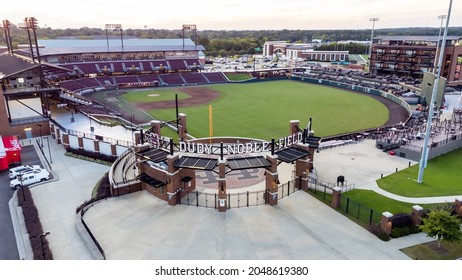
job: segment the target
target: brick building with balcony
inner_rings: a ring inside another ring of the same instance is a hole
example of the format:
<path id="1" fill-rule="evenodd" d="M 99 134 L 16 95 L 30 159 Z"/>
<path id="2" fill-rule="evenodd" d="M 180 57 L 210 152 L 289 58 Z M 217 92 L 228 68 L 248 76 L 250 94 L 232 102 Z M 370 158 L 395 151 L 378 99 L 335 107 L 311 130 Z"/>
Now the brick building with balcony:
<path id="1" fill-rule="evenodd" d="M 41 136 L 50 134 L 49 121 L 50 111 L 48 97 L 53 94 L 58 95 L 62 90 L 48 86 L 43 79 L 43 73 L 47 71 L 50 67 L 45 65 L 29 61 L 10 54 L 0 55 L 0 79 L 1 83 L 0 96 L 0 135 L 13 135 L 17 136 L 21 139 Z"/>
<path id="2" fill-rule="evenodd" d="M 405 76 L 422 79 L 424 72 L 433 72 L 435 67 L 435 57 L 439 55 L 439 49 L 444 49 L 444 55 L 441 76 L 447 79 L 448 85 L 453 86 L 462 85 L 461 73 L 462 57 L 462 46 L 460 44 L 462 37 L 456 36 L 448 36 L 446 42 L 446 46 L 442 48 L 442 39 L 437 36 L 380 36 L 374 38 L 373 41 L 370 63 L 370 72 L 376 74 L 384 75 Z M 437 48 L 439 40 L 439 48 Z"/>

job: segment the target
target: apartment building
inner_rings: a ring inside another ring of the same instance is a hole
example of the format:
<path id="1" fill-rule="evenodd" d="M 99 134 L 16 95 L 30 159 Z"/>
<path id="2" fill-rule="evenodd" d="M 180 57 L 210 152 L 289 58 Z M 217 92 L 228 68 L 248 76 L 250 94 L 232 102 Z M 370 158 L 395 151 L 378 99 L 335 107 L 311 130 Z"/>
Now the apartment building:
<path id="1" fill-rule="evenodd" d="M 437 36 L 381 36 L 373 38 L 373 43 L 370 61 L 370 73 L 400 76 L 407 76 L 415 78 L 422 78 L 425 72 L 433 72 L 437 63 L 435 57 L 439 58 L 439 50 L 443 48 L 444 54 L 441 76 L 447 79 L 447 84 L 453 86 L 462 85 L 461 71 L 462 59 L 462 46 L 460 45 L 462 37 L 458 36 L 448 36 L 444 47 L 441 47 L 442 43 L 442 39 Z"/>

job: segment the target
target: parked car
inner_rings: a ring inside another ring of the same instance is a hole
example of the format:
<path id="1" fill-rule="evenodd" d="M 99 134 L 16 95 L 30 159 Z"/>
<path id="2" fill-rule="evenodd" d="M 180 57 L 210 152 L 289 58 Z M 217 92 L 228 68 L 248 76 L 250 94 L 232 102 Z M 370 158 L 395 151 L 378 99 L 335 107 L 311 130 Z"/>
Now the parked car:
<path id="1" fill-rule="evenodd" d="M 32 171 L 42 168 L 38 165 L 24 165 L 20 166 L 9 169 L 9 178 L 11 179 L 15 179 L 18 174 Z"/>
<path id="2" fill-rule="evenodd" d="M 47 180 L 51 178 L 50 172 L 45 169 L 35 169 L 35 170 L 24 173 L 17 174 L 20 176 L 16 176 L 16 178 L 10 181 L 10 187 L 14 189 L 21 186 L 26 186 Z"/>

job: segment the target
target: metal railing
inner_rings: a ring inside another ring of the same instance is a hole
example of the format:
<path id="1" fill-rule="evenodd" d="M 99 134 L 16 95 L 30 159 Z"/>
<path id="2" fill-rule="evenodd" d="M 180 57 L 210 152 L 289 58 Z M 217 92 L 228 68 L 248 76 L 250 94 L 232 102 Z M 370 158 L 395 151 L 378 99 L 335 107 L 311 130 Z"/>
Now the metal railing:
<path id="1" fill-rule="evenodd" d="M 238 193 L 228 193 L 226 198 L 227 200 L 227 209 L 238 208 L 256 206 L 266 204 L 268 203 L 268 198 L 269 192 L 265 189 L 262 190 L 242 192 Z M 218 197 L 216 193 L 207 193 L 195 191 L 182 196 L 181 200 L 181 204 L 199 207 L 214 208 L 218 208 Z M 281 199 L 290 195 L 299 190 L 299 189 L 295 187 L 294 181 L 289 181 L 289 182 L 282 184 L 278 186 L 278 199 Z"/>
<path id="2" fill-rule="evenodd" d="M 82 208 L 80 212 L 80 219 L 82 223 L 90 237 L 93 242 L 101 254 L 104 259 L 106 259 L 104 250 L 93 234 L 90 229 L 85 222 L 83 218 L 86 211 L 97 203 L 101 202 L 103 200 L 99 200 L 97 201 L 92 203 Z"/>
<path id="3" fill-rule="evenodd" d="M 346 196 L 342 196 L 341 198 L 339 210 L 340 210 L 345 214 L 355 219 L 361 223 L 370 227 L 380 223 L 382 217 L 382 213 L 376 210 L 372 209 L 352 200 L 351 198 Z"/>

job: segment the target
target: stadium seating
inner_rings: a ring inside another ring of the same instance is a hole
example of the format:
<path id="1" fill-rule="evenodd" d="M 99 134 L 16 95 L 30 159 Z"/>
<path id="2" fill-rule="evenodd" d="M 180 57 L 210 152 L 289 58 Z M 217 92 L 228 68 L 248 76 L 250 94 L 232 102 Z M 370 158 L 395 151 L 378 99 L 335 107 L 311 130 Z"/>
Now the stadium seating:
<path id="1" fill-rule="evenodd" d="M 203 73 L 203 74 L 210 83 L 223 83 L 228 82 L 227 78 L 225 77 L 223 73 L 219 72 L 205 72 L 207 73 Z"/>
<path id="2" fill-rule="evenodd" d="M 188 85 L 189 84 L 204 84 L 208 83 L 208 81 L 204 76 L 202 73 L 181 73 L 181 75 Z"/>
<path id="3" fill-rule="evenodd" d="M 187 66 L 187 69 L 192 70 L 196 70 L 201 69 L 203 68 L 201 64 L 198 59 L 185 59 L 184 61 Z"/>
<path id="4" fill-rule="evenodd" d="M 113 72 L 118 73 L 124 73 L 125 71 L 124 66 L 122 62 L 113 62 L 111 63 L 113 71 Z"/>
<path id="5" fill-rule="evenodd" d="M 176 59 L 174 60 L 167 60 L 168 65 L 170 66 L 170 70 L 175 71 L 183 70 L 187 69 L 187 67 L 184 60 L 182 59 Z"/>
<path id="6" fill-rule="evenodd" d="M 167 66 L 167 61 L 165 60 L 153 60 L 152 62 L 151 60 L 151 64 L 154 66 L 154 70 L 158 69 L 163 67 L 163 68 L 167 69 L 168 65 Z"/>
<path id="7" fill-rule="evenodd" d="M 156 74 L 147 74 L 145 75 L 139 75 L 138 77 L 141 82 L 146 83 L 158 81 L 160 80 L 159 76 Z"/>
<path id="8" fill-rule="evenodd" d="M 95 63 L 81 63 L 77 64 L 74 64 L 76 70 L 82 74 L 94 74 L 99 73 L 99 71 Z"/>
<path id="9" fill-rule="evenodd" d="M 148 72 L 150 72 L 154 70 L 152 65 L 150 61 L 144 61 L 140 62 L 142 69 L 141 67 L 141 71 Z"/>
<path id="10" fill-rule="evenodd" d="M 95 79 L 101 84 L 104 86 L 112 86 L 116 84 L 113 78 L 114 77 L 96 77 Z"/>
<path id="11" fill-rule="evenodd" d="M 85 86 L 85 85 L 75 80 L 67 80 L 69 81 L 64 81 L 59 83 L 59 86 L 64 89 L 69 91 L 74 92 L 82 90 L 88 87 Z"/>
<path id="12" fill-rule="evenodd" d="M 127 76 L 115 76 L 114 78 L 117 84 L 139 84 L 140 82 L 140 81 L 136 75 L 131 75 Z"/>
<path id="13" fill-rule="evenodd" d="M 82 78 L 84 79 L 75 80 L 77 81 L 89 88 L 100 87 L 102 86 L 100 82 L 94 78 Z"/>
<path id="14" fill-rule="evenodd" d="M 163 74 L 159 75 L 161 82 L 165 83 L 167 85 L 182 85 L 186 83 L 179 73 L 171 73 L 169 74 Z"/>

